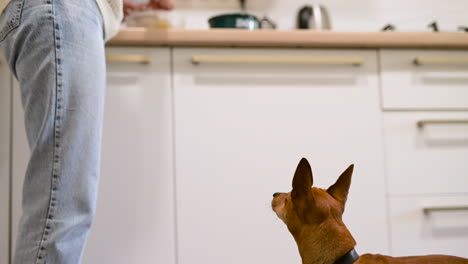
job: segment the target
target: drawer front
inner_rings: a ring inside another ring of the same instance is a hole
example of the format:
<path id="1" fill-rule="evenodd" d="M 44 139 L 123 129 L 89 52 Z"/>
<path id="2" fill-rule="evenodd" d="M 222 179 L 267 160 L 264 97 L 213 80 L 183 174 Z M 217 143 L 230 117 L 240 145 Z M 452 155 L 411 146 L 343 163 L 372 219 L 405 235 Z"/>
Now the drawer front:
<path id="1" fill-rule="evenodd" d="M 394 197 L 390 198 L 390 212 L 392 255 L 398 256 L 436 254 L 443 254 L 459 256 L 468 258 L 468 194 L 463 195 L 445 196 L 420 196 Z"/>
<path id="2" fill-rule="evenodd" d="M 425 113 L 384 113 L 385 142 L 387 171 L 389 193 L 393 195 L 398 194 L 450 193 L 468 193 L 468 112 L 440 113 L 435 112 Z"/>
<path id="3" fill-rule="evenodd" d="M 381 84 L 383 108 L 388 110 L 407 109 L 437 110 L 452 109 L 468 109 L 468 51 L 413 50 L 380 50 L 381 76 Z"/>
<path id="4" fill-rule="evenodd" d="M 314 50 L 292 49 L 276 49 L 202 48 L 191 48 L 189 49 L 178 49 L 173 59 L 179 73 L 191 74 L 193 78 L 188 79 L 199 85 L 210 87 L 221 87 L 238 89 L 247 88 L 278 88 L 285 87 L 289 89 L 300 87 L 318 87 L 333 90 L 337 88 L 355 87 L 360 85 L 365 86 L 370 85 L 368 76 L 374 76 L 377 72 L 377 60 L 375 51 L 355 50 Z M 336 94 L 338 101 L 341 94 Z"/>

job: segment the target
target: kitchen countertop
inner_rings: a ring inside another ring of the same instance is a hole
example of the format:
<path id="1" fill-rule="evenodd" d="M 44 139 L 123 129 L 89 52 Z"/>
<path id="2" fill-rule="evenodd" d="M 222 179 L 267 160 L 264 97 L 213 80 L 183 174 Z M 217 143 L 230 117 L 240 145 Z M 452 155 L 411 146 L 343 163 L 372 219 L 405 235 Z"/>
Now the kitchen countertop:
<path id="1" fill-rule="evenodd" d="M 189 46 L 194 47 L 198 46 L 205 47 L 274 47 L 307 48 L 421 48 L 444 49 L 468 49 L 468 33 L 452 33 L 440 32 L 436 33 L 426 32 L 324 32 L 301 30 L 282 31 L 278 30 L 259 30 L 251 31 L 239 29 L 221 29 L 199 30 L 167 29 L 127 28 L 120 31 L 107 45 L 112 46 Z"/>

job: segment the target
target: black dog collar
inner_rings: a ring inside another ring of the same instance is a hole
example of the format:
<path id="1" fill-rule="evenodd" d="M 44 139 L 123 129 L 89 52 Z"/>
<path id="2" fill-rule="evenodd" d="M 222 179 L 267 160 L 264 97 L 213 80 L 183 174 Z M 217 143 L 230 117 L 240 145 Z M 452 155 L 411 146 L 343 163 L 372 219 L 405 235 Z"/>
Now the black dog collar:
<path id="1" fill-rule="evenodd" d="M 334 264 L 351 264 L 355 262 L 359 257 L 359 256 L 355 249 L 353 249 L 351 250 L 343 256 L 338 259 Z"/>

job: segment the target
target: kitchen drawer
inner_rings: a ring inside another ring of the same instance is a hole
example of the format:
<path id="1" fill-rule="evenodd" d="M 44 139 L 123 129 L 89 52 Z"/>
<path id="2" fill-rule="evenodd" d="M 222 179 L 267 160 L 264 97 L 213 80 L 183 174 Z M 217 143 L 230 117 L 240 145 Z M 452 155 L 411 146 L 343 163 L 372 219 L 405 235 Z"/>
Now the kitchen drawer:
<path id="1" fill-rule="evenodd" d="M 391 195 L 400 194 L 451 193 L 468 193 L 468 112 L 415 112 L 411 113 L 403 112 L 384 113 L 384 137 L 386 153 L 388 191 Z"/>
<path id="2" fill-rule="evenodd" d="M 433 195 L 394 197 L 390 198 L 390 214 L 392 254 L 398 256 L 432 254 L 444 254 L 468 257 L 468 194 L 462 195 L 442 195 L 444 196 Z"/>
<path id="3" fill-rule="evenodd" d="M 415 50 L 380 50 L 381 76 L 381 84 L 383 108 L 387 110 L 411 109 L 430 110 L 468 109 L 468 51 Z"/>
<path id="4" fill-rule="evenodd" d="M 375 51 L 363 50 L 338 50 L 316 49 L 312 50 L 296 49 L 270 49 L 212 48 L 177 49 L 177 55 L 174 59 L 178 66 L 178 72 L 193 75 L 193 81 L 201 85 L 208 85 L 213 87 L 228 86 L 237 89 L 262 86 L 266 88 L 285 87 L 295 88 L 300 87 L 318 87 L 333 90 L 334 88 L 353 87 L 360 85 L 369 85 L 367 76 L 377 74 L 377 60 Z M 339 93 L 336 100 L 340 98 Z"/>

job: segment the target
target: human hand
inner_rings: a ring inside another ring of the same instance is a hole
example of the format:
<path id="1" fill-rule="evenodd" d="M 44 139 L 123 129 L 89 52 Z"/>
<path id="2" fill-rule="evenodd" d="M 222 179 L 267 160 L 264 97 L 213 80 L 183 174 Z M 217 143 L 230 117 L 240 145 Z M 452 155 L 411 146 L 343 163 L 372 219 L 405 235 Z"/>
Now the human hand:
<path id="1" fill-rule="evenodd" d="M 131 12 L 141 10 L 143 6 L 144 5 L 139 5 L 135 4 L 130 0 L 123 0 L 123 7 L 124 15 L 126 16 L 130 14 Z"/>
<path id="2" fill-rule="evenodd" d="M 175 6 L 176 0 L 150 0 L 150 3 L 149 1 L 148 6 L 154 9 L 159 9 L 172 10 Z"/>
<path id="3" fill-rule="evenodd" d="M 144 4 L 135 4 L 130 0 L 124 0 L 123 2 L 124 8 L 124 12 L 125 16 L 129 15 L 132 12 L 136 11 L 140 11 L 150 9 L 159 9 L 170 10 L 174 8 L 176 0 L 150 0 L 148 3 Z"/>

